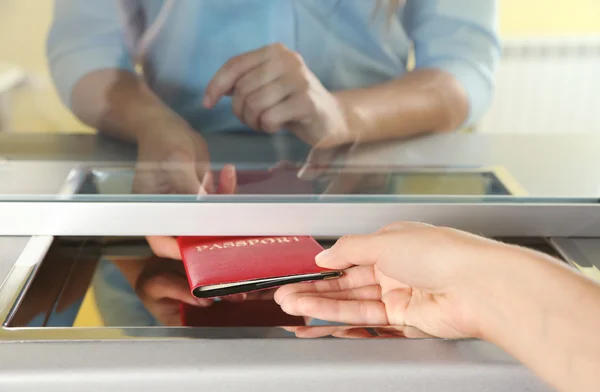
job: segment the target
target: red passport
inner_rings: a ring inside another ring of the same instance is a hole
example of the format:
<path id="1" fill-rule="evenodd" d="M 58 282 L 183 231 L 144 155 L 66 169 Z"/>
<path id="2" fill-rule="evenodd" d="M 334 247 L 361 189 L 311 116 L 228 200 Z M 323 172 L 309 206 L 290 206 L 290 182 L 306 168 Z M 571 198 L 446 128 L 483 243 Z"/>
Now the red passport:
<path id="1" fill-rule="evenodd" d="M 199 298 L 211 298 L 276 288 L 286 284 L 339 278 L 343 272 L 324 269 L 316 265 L 315 258 L 323 249 L 312 237 L 302 236 L 289 236 L 287 237 L 179 237 L 178 241 L 185 269 L 193 295 Z"/>
<path id="2" fill-rule="evenodd" d="M 184 303 L 181 306 L 181 318 L 182 326 L 191 327 L 259 327 L 304 326 L 305 322 L 303 318 L 286 314 L 276 302 L 272 300 L 249 300 L 235 303 L 227 301 L 214 302 L 211 306 L 204 308 L 195 307 Z"/>

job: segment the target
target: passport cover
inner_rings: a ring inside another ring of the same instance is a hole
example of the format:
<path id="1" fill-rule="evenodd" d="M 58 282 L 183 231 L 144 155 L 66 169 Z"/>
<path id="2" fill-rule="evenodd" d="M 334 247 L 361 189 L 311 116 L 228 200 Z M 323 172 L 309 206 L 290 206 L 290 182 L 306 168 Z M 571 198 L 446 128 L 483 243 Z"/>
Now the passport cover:
<path id="1" fill-rule="evenodd" d="M 181 305 L 181 325 L 187 327 L 277 327 L 306 326 L 304 318 L 289 315 L 283 311 L 279 305 L 273 300 L 247 300 L 247 301 L 232 303 L 234 302 L 224 301 L 214 302 L 211 306 L 204 308 L 197 307 L 183 303 Z"/>
<path id="2" fill-rule="evenodd" d="M 178 243 L 191 290 L 193 295 L 199 298 L 211 298 L 276 288 L 286 284 L 338 278 L 343 272 L 323 269 L 316 265 L 315 258 L 323 249 L 314 238 L 306 236 L 289 236 L 287 237 L 178 237 Z"/>

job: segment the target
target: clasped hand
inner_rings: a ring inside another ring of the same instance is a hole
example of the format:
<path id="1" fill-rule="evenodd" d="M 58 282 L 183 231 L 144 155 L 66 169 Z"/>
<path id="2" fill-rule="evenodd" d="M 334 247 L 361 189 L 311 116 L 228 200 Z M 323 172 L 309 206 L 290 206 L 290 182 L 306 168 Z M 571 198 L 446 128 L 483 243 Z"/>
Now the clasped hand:
<path id="1" fill-rule="evenodd" d="M 233 112 L 245 124 L 253 130 L 274 133 L 284 129 L 291 131 L 301 140 L 315 147 L 328 147 L 345 143 L 351 141 L 351 128 L 349 124 L 350 113 L 338 99 L 324 87 L 318 79 L 306 65 L 301 55 L 290 50 L 281 44 L 275 44 L 234 57 L 221 67 L 207 87 L 204 102 L 205 108 L 212 108 L 225 96 L 231 96 Z"/>

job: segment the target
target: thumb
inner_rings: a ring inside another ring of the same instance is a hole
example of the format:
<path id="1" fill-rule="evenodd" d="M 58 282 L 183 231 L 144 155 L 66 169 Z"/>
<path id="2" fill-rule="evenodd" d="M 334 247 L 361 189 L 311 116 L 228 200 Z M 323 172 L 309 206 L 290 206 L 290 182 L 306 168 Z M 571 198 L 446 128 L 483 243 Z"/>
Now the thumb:
<path id="1" fill-rule="evenodd" d="M 431 226 L 418 223 L 398 223 L 386 227 L 373 234 L 344 236 L 334 246 L 318 255 L 316 261 L 319 266 L 330 269 L 345 269 L 362 265 L 376 265 L 380 268 L 396 270 L 401 260 L 408 260 L 412 262 L 423 257 L 423 255 L 432 245 L 429 231 L 433 230 Z"/>
<path id="2" fill-rule="evenodd" d="M 313 180 L 328 170 L 335 159 L 340 152 L 338 148 L 318 149 L 314 148 L 310 151 L 305 164 L 298 173 L 298 178 L 304 180 Z"/>
<path id="3" fill-rule="evenodd" d="M 158 275 L 150 279 L 146 283 L 145 292 L 146 296 L 154 300 L 161 300 L 166 299 L 171 300 L 175 300 L 189 304 L 193 306 L 209 306 L 211 302 L 210 300 L 204 300 L 196 299 L 191 293 L 188 283 L 185 278 L 173 274 L 165 273 L 164 274 Z"/>
<path id="4" fill-rule="evenodd" d="M 150 236 L 146 238 L 146 239 L 150 247 L 155 255 L 159 257 L 168 259 L 181 260 L 181 252 L 179 246 L 175 237 L 163 236 Z"/>
<path id="5" fill-rule="evenodd" d="M 174 189 L 175 193 L 186 195 L 188 194 L 197 195 L 200 190 L 202 185 L 198 177 L 195 163 L 184 155 L 179 153 L 175 153 L 168 158 L 166 163 L 169 171 L 169 180 Z"/>

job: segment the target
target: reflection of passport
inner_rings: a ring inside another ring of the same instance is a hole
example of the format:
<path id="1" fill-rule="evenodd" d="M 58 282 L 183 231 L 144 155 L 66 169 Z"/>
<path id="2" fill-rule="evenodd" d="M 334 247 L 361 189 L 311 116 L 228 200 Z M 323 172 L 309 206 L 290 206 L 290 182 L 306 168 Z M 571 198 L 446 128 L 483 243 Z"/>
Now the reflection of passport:
<path id="1" fill-rule="evenodd" d="M 183 326 L 194 327 L 267 327 L 290 326 L 299 326 L 306 325 L 302 317 L 291 316 L 282 311 L 279 305 L 272 300 L 250 300 L 237 303 L 226 301 L 214 302 L 211 306 L 204 308 L 195 307 L 187 304 L 181 304 L 181 321 Z"/>
<path id="2" fill-rule="evenodd" d="M 239 171 L 237 174 L 238 187 L 237 194 L 248 195 L 252 194 L 257 195 L 309 195 L 315 193 L 313 182 L 304 180 L 298 178 L 298 168 L 283 168 L 278 168 L 268 171 Z"/>
<path id="3" fill-rule="evenodd" d="M 210 298 L 275 288 L 286 284 L 329 279 L 340 277 L 342 273 L 321 268 L 316 265 L 315 258 L 323 249 L 312 237 L 300 236 L 291 236 L 287 237 L 179 237 L 178 241 L 187 276 L 193 295 L 199 298 Z"/>

